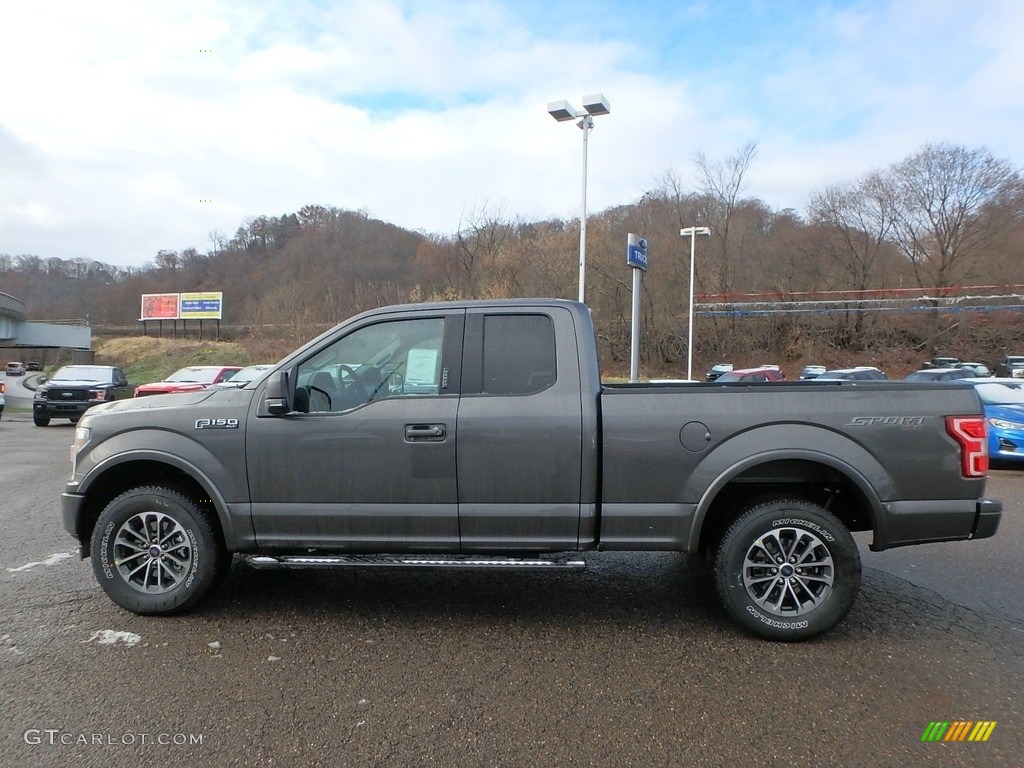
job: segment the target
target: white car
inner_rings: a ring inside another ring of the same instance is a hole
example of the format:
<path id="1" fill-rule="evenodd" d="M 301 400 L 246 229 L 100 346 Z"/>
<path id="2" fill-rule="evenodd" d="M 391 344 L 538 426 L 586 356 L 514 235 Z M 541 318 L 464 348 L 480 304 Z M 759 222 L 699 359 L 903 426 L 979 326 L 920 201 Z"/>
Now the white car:
<path id="1" fill-rule="evenodd" d="M 239 389 L 245 386 L 257 378 L 263 373 L 274 366 L 270 364 L 257 364 L 245 367 L 238 371 L 229 379 L 213 385 L 214 389 Z"/>

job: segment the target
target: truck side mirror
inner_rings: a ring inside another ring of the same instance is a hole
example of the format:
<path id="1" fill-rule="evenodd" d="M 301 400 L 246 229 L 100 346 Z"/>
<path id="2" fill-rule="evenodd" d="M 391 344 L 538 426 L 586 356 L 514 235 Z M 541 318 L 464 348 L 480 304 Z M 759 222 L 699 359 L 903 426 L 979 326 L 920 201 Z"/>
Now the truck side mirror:
<path id="1" fill-rule="evenodd" d="M 269 377 L 264 394 L 264 401 L 267 411 L 272 415 L 284 415 L 291 412 L 292 408 L 289 398 L 288 372 L 282 371 L 275 376 Z"/>

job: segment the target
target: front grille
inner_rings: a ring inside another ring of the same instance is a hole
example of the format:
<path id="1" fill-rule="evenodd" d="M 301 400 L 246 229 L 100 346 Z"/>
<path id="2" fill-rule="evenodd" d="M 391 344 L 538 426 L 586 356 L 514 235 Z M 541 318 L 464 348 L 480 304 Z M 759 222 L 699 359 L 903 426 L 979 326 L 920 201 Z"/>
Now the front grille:
<path id="1" fill-rule="evenodd" d="M 83 402 L 88 400 L 88 392 L 84 390 L 70 389 L 52 389 L 47 391 L 46 397 L 49 401 L 57 403 L 78 402 Z"/>

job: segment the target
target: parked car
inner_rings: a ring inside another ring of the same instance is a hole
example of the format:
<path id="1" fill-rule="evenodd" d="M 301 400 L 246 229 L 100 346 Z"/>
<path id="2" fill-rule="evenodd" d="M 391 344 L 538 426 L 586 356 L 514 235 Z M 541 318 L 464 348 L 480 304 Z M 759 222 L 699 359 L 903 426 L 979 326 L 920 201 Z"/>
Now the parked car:
<path id="1" fill-rule="evenodd" d="M 973 372 L 973 375 L 980 378 L 992 377 L 993 375 L 992 371 L 985 364 L 978 362 L 962 362 L 953 367 L 962 368 L 971 372 Z"/>
<path id="2" fill-rule="evenodd" d="M 239 366 L 190 366 L 180 369 L 169 376 L 165 380 L 137 386 L 133 396 L 138 397 L 157 394 L 167 394 L 200 391 L 216 384 L 230 380 L 243 367 Z"/>
<path id="3" fill-rule="evenodd" d="M 819 377 L 827 371 L 827 367 L 820 365 L 806 365 L 801 371 L 798 377 L 801 380 L 807 380 Z"/>
<path id="4" fill-rule="evenodd" d="M 715 380 L 716 383 L 730 383 L 741 382 L 745 383 L 756 382 L 778 382 L 784 380 L 784 376 L 780 369 L 776 366 L 764 366 L 755 368 L 741 369 L 737 369 L 724 373 Z"/>
<path id="5" fill-rule="evenodd" d="M 717 380 L 724 373 L 732 371 L 734 368 L 733 364 L 727 363 L 717 363 L 707 370 L 705 380 L 709 382 Z"/>
<path id="6" fill-rule="evenodd" d="M 843 369 L 836 369 L 828 371 L 817 377 L 816 380 L 851 380 L 858 381 L 887 380 L 887 376 L 882 371 L 875 367 L 865 366 L 858 366 L 853 368 Z"/>
<path id="7" fill-rule="evenodd" d="M 1024 356 L 1012 355 L 1006 355 L 994 367 L 994 373 L 996 377 L 1024 378 Z"/>
<path id="8" fill-rule="evenodd" d="M 119 367 L 91 365 L 70 365 L 59 368 L 51 378 L 37 387 L 33 399 L 33 423 L 40 428 L 48 426 L 52 418 L 67 418 L 75 424 L 88 409 L 98 404 L 128 397 L 128 380 Z"/>
<path id="9" fill-rule="evenodd" d="M 273 364 L 256 364 L 243 368 L 234 374 L 230 379 L 216 383 L 214 387 L 221 389 L 233 388 L 237 389 L 245 386 L 260 377 L 261 374 L 273 367 Z"/>
<path id="10" fill-rule="evenodd" d="M 960 368 L 949 367 L 947 368 L 940 368 L 924 369 L 913 372 L 905 377 L 904 381 L 929 382 L 951 381 L 952 380 L 971 377 L 973 374 L 966 369 Z"/>
<path id="11" fill-rule="evenodd" d="M 15 361 L 6 363 L 6 376 L 15 376 L 24 375 L 26 371 L 24 363 Z"/>
<path id="12" fill-rule="evenodd" d="M 988 431 L 989 457 L 995 460 L 1024 461 L 1024 379 L 978 377 L 962 379 L 958 381 L 974 387 L 983 405 Z"/>
<path id="13" fill-rule="evenodd" d="M 961 362 L 959 358 L 953 357 L 933 357 L 931 360 L 923 362 L 921 368 L 923 370 L 937 368 L 948 368 L 955 367 Z"/>
<path id="14" fill-rule="evenodd" d="M 31 372 L 41 372 L 43 369 L 42 363 L 35 361 L 31 361 L 25 364 L 26 371 Z"/>

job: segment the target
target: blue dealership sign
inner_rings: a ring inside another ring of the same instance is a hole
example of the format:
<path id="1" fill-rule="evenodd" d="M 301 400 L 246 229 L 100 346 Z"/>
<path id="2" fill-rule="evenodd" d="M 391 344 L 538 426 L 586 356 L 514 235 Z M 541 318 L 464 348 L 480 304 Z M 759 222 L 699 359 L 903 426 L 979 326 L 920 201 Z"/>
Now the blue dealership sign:
<path id="1" fill-rule="evenodd" d="M 647 240 L 629 232 L 628 236 L 627 253 L 627 265 L 633 268 L 639 269 L 646 272 L 648 267 L 648 251 Z"/>

